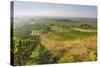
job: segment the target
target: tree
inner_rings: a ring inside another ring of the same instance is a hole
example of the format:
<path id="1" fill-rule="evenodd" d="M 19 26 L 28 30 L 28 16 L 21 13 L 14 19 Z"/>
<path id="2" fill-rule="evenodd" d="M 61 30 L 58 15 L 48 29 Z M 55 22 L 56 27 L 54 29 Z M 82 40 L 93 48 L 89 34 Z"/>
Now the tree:
<path id="1" fill-rule="evenodd" d="M 82 24 L 81 23 L 80 28 L 87 29 L 91 29 L 93 27 L 90 25 L 86 24 Z"/>

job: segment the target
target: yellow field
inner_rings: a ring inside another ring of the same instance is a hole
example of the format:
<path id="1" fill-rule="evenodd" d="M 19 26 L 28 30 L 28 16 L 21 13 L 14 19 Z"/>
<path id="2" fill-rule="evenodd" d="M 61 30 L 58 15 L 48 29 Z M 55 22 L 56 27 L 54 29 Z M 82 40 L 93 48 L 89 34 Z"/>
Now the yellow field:
<path id="1" fill-rule="evenodd" d="M 54 57 L 57 56 L 55 57 L 59 57 L 58 63 L 59 62 L 63 62 L 61 63 L 65 62 L 69 62 L 80 61 L 92 61 L 96 60 L 96 52 L 95 52 L 97 48 L 97 44 L 96 46 L 97 42 L 97 40 L 96 36 L 87 37 L 82 39 L 68 40 L 61 41 L 53 40 L 49 38 L 48 37 L 47 35 L 43 35 L 42 37 L 41 35 L 41 41 L 42 45 L 46 48 L 52 53 Z"/>

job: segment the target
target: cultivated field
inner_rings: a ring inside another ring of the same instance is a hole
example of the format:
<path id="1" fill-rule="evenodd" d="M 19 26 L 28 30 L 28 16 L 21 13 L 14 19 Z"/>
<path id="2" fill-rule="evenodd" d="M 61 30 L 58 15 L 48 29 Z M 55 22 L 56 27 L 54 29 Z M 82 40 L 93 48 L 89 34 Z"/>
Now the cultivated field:
<path id="1" fill-rule="evenodd" d="M 89 61 L 96 61 L 97 59 L 97 22 L 95 21 L 91 22 L 87 21 L 83 22 L 79 21 L 75 21 L 63 19 L 42 19 L 34 20 L 30 19 L 28 23 L 24 22 L 24 20 L 19 22 L 20 23 L 15 23 L 13 30 L 13 38 L 12 36 L 13 43 L 12 41 L 13 46 L 12 50 L 14 55 L 14 65 L 20 65 L 37 64 L 43 64 L 60 63 L 78 62 Z"/>

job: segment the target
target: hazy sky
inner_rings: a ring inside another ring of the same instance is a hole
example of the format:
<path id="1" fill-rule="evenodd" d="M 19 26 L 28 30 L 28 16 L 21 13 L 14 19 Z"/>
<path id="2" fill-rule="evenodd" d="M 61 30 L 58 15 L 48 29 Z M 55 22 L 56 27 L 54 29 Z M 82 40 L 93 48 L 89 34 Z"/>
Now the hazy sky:
<path id="1" fill-rule="evenodd" d="M 76 5 L 70 5 L 66 4 L 68 5 L 62 4 L 57 4 L 43 3 L 30 2 L 18 1 L 14 1 L 14 15 L 17 16 L 25 16 L 29 15 L 34 16 L 42 16 L 57 17 L 85 17 L 96 18 L 97 16 L 97 7 L 95 6 L 90 6 Z"/>

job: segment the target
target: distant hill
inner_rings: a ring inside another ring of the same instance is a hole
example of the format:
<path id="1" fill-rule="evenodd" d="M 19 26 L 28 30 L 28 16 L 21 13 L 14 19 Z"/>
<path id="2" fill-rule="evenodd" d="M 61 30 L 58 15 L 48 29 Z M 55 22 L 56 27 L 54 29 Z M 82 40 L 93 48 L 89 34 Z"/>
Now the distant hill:
<path id="1" fill-rule="evenodd" d="M 36 16 L 23 16 L 25 17 L 21 16 L 23 17 L 20 16 L 18 17 L 14 17 L 14 21 L 20 22 L 21 21 L 28 22 L 28 21 L 41 20 L 48 20 L 61 21 L 69 21 L 70 22 L 75 21 L 88 22 L 97 22 L 97 18 L 87 18 L 73 17 L 53 17 L 41 16 L 43 17 L 39 16 L 38 17 Z"/>

